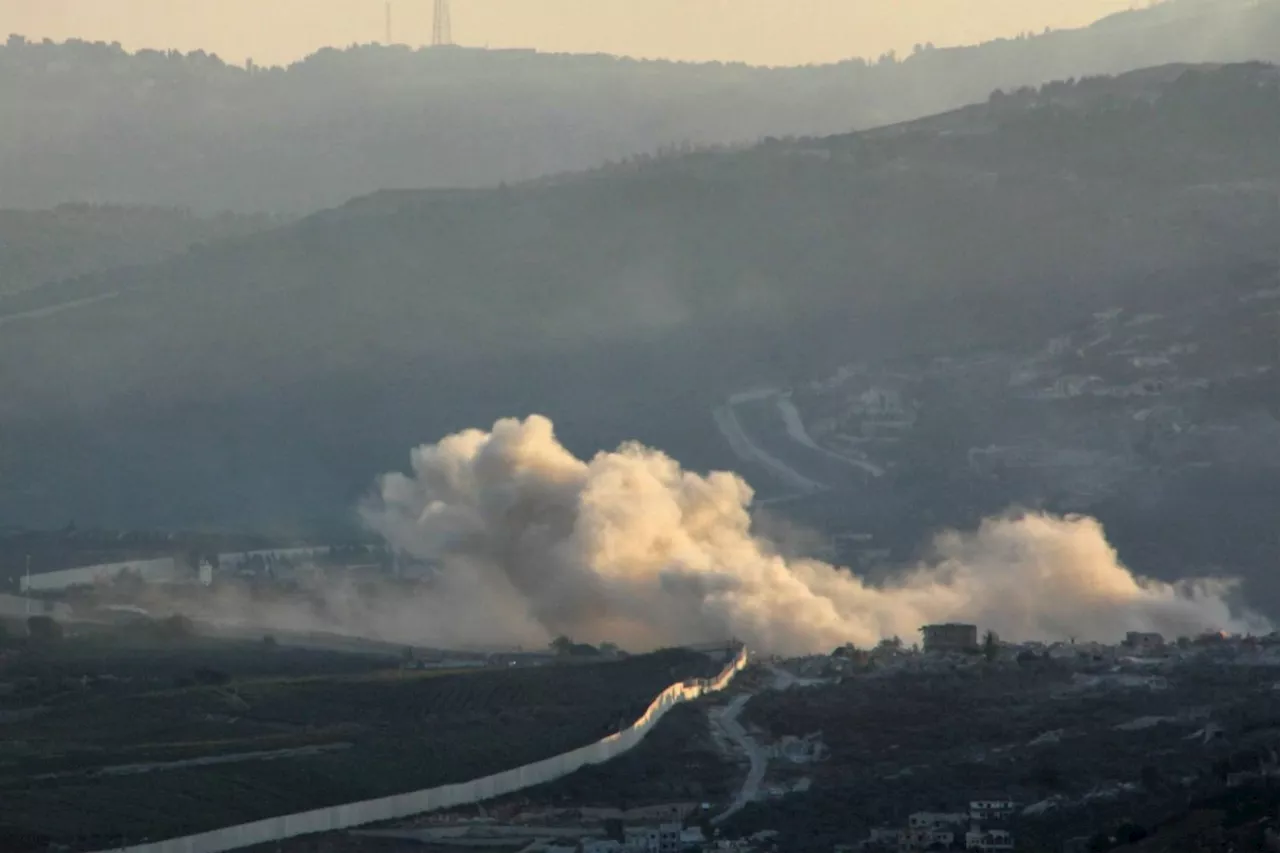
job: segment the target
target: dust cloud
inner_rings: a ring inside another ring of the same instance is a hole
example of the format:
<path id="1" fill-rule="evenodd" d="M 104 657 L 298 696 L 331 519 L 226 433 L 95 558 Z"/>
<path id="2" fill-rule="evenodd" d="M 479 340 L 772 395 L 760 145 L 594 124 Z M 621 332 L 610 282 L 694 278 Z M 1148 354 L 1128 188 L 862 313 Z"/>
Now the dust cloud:
<path id="1" fill-rule="evenodd" d="M 419 630 L 433 635 L 462 625 L 468 638 L 497 642 L 565 634 L 586 642 L 611 641 L 636 650 L 674 644 L 739 638 L 760 651 L 791 654 L 825 651 L 847 642 L 866 646 L 892 635 L 912 639 L 923 624 L 952 620 L 975 622 L 1010 639 L 1118 638 L 1127 630 L 1153 630 L 1172 636 L 1210 630 L 1267 631 L 1266 619 L 1231 607 L 1234 581 L 1210 579 L 1171 584 L 1137 576 L 1120 563 L 1096 519 L 1028 514 L 989 519 L 973 532 L 947 532 L 936 539 L 933 558 L 886 583 L 871 585 L 846 570 L 814 559 L 789 559 L 751 527 L 752 488 L 733 473 L 695 474 L 660 452 L 631 442 L 584 462 L 558 443 L 548 418 L 499 420 L 490 431 L 467 430 L 412 451 L 412 474 L 387 474 L 362 510 L 365 521 L 395 549 L 439 566 Z"/>

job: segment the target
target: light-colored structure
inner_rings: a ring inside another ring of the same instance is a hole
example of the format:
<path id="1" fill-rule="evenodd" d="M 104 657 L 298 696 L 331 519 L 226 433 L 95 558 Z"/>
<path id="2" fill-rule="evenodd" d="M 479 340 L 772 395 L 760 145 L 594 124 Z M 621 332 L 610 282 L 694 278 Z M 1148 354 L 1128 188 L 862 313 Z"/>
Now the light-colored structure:
<path id="1" fill-rule="evenodd" d="M 48 616 L 58 620 L 69 619 L 72 614 L 71 608 L 63 603 L 46 600 L 40 600 L 0 594 L 0 620 L 23 620 L 32 616 Z"/>
<path id="2" fill-rule="evenodd" d="M 965 849 L 971 851 L 982 851 L 982 853 L 1011 853 L 1014 849 L 1014 843 L 1012 834 L 1004 830 L 986 830 L 976 829 L 965 834 Z"/>
<path id="3" fill-rule="evenodd" d="M 643 715 L 630 726 L 589 745 L 553 757 L 482 778 L 409 793 L 261 820 L 175 839 L 101 851 L 105 853 L 221 853 L 307 835 L 344 830 L 368 824 L 389 821 L 480 802 L 559 779 L 589 765 L 603 763 L 634 748 L 667 712 L 677 705 L 726 688 L 750 660 L 744 647 L 716 678 L 690 680 L 670 686 L 655 698 Z"/>
<path id="4" fill-rule="evenodd" d="M 1005 820 L 1011 817 L 1015 812 L 1017 807 L 1014 801 L 1005 799 L 971 800 L 969 818 L 975 822 Z"/>
<path id="5" fill-rule="evenodd" d="M 260 560 L 267 564 L 279 562 L 299 562 L 313 559 L 318 556 L 327 554 L 331 549 L 327 546 L 307 546 L 289 548 L 267 549 L 219 554 L 217 568 L 221 571 L 234 571 L 253 561 Z"/>
<path id="6" fill-rule="evenodd" d="M 628 827 L 624 832 L 624 849 L 629 853 L 678 853 L 682 848 L 682 826 L 678 823 L 668 823 L 653 827 Z"/>
<path id="7" fill-rule="evenodd" d="M 57 592 L 80 586 L 89 586 L 112 582 L 127 573 L 135 576 L 148 583 L 182 583 L 196 580 L 195 573 L 180 565 L 176 559 L 170 557 L 156 559 L 100 564 L 24 576 L 20 580 L 20 591 L 25 592 Z"/>

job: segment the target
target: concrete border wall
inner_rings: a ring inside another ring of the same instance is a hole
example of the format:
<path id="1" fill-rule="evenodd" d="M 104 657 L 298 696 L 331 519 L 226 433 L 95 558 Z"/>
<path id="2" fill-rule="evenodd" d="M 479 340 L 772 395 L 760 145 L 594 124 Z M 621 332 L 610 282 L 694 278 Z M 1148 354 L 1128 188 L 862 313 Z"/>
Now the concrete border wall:
<path id="1" fill-rule="evenodd" d="M 163 582 L 195 579 L 194 571 L 189 572 L 180 567 L 174 557 L 165 557 L 92 565 L 22 576 L 19 580 L 19 590 L 24 593 L 35 591 L 59 591 L 75 586 L 86 586 L 113 581 L 128 570 L 147 582 Z"/>
<path id="2" fill-rule="evenodd" d="M 341 830 L 479 802 L 559 779 L 583 767 L 607 761 L 634 748 L 672 707 L 724 689 L 747 664 L 750 657 L 745 646 L 717 677 L 673 684 L 656 697 L 642 716 L 630 726 L 595 743 L 544 760 L 474 780 L 372 800 L 353 803 L 282 816 L 170 840 L 100 851 L 104 853 L 217 853 L 319 833 Z"/>

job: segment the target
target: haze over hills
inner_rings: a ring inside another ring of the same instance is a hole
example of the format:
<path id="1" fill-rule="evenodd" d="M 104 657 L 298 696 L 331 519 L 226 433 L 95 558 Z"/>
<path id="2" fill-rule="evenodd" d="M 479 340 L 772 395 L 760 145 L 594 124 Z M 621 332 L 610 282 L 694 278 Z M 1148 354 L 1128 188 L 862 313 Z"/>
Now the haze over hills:
<path id="1" fill-rule="evenodd" d="M 1187 362 L 1187 394 L 1165 400 L 1241 424 L 1260 451 L 1245 461 L 1189 444 L 1176 477 L 1141 479 L 1141 502 L 1112 491 L 1087 504 L 1106 524 L 1129 522 L 1134 547 L 1156 541 L 1176 556 L 1178 534 L 1251 494 L 1246 515 L 1274 519 L 1276 455 L 1263 452 L 1279 409 L 1272 293 L 1277 283 L 1275 233 L 1280 233 L 1280 76 L 1273 66 L 1165 67 L 994 97 L 988 103 L 892 129 L 767 144 L 738 152 L 686 154 L 504 189 L 380 193 L 284 227 L 198 248 L 143 269 L 80 279 L 74 296 L 86 304 L 58 312 L 0 320 L 0 513 L 13 523 L 159 526 L 224 522 L 251 526 L 347 522 L 375 474 L 404 467 L 408 448 L 500 417 L 542 412 L 555 420 L 561 438 L 579 457 L 635 438 L 670 452 L 690 468 L 742 468 L 711 412 L 733 393 L 766 384 L 806 386 L 853 361 L 928 377 L 935 357 L 996 359 L 981 382 L 948 373 L 922 398 L 918 444 L 876 460 L 888 472 L 872 484 L 853 474 L 836 483 L 824 510 L 848 525 L 891 525 L 917 543 L 939 527 L 1003 509 L 1010 501 L 1081 510 L 1061 481 L 1046 473 L 994 480 L 971 465 L 970 449 L 1009 442 L 1009 409 L 991 389 L 1007 387 L 1030 355 L 1064 336 L 1085 346 L 1098 313 L 1112 310 L 1177 317 L 1176 324 L 1151 329 L 1153 350 L 1124 358 L 1179 360 L 1164 351 L 1195 343 L 1195 363 Z M 1272 527 L 1237 526 L 1248 560 L 1228 542 L 1214 555 L 1230 571 L 1257 570 L 1280 555 Z M 1081 415 L 1028 407 L 1017 416 L 1026 432 L 1046 434 Z M 1099 374 L 1109 386 L 1138 380 L 1105 373 L 1113 368 L 1054 356 L 1057 375 Z M 815 426 L 844 405 L 826 392 L 797 400 Z M 1159 576 L 1179 576 L 1177 560 L 1143 568 Z M 767 492 L 768 471 L 745 468 L 751 482 Z"/>
<path id="2" fill-rule="evenodd" d="M 830 134 L 906 120 L 984 100 L 990 91 L 1091 74 L 1114 73 L 1168 62 L 1280 60 L 1280 0 L 1174 0 L 1161 6 L 1114 15 L 1090 27 L 958 48 L 921 50 L 899 62 L 893 57 L 804 68 L 763 69 L 737 65 L 644 62 L 597 56 L 538 55 L 531 52 L 367 47 L 322 51 L 288 68 L 234 68 L 209 55 L 127 51 L 100 43 L 31 43 L 14 36 L 0 54 L 0 207 L 48 207 L 65 202 L 179 205 L 204 210 L 313 211 L 383 188 L 490 185 L 585 168 L 667 147 L 752 143 L 764 137 Z"/>
<path id="3" fill-rule="evenodd" d="M 109 269 L 154 262 L 188 249 L 194 244 L 241 236 L 279 223 L 267 216 L 238 215 L 202 216 L 180 209 L 81 205 L 66 205 L 50 210 L 0 210 L 0 311 L 14 314 L 20 304 L 45 304 L 50 298 L 49 292 L 34 295 L 33 289 Z"/>

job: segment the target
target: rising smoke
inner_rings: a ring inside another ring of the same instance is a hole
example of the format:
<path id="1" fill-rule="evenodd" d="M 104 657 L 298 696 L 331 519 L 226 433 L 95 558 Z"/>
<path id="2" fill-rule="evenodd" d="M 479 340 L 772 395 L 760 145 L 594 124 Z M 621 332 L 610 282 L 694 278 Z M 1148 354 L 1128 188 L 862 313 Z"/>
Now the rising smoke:
<path id="1" fill-rule="evenodd" d="M 846 570 L 812 559 L 787 559 L 751 529 L 751 488 L 734 473 L 694 474 L 660 452 L 632 443 L 582 462 L 557 442 L 550 420 L 535 416 L 496 422 L 491 432 L 467 430 L 412 452 L 412 475 L 387 474 L 362 514 L 392 547 L 441 566 L 430 610 L 497 642 L 565 634 L 586 642 L 612 641 L 634 649 L 737 637 L 760 650 L 791 654 L 824 651 L 847 642 L 868 646 L 887 636 L 913 637 L 923 624 L 951 620 L 975 622 L 1011 638 L 1056 640 L 1071 636 L 1113 638 L 1128 630 L 1151 630 L 1177 636 L 1208 630 L 1257 631 L 1266 629 L 1265 619 L 1229 606 L 1233 581 L 1203 580 L 1173 585 L 1136 576 L 1120 564 L 1096 519 L 1026 514 L 987 520 L 973 533 L 947 533 L 936 539 L 936 558 L 883 585 L 869 585 Z"/>

